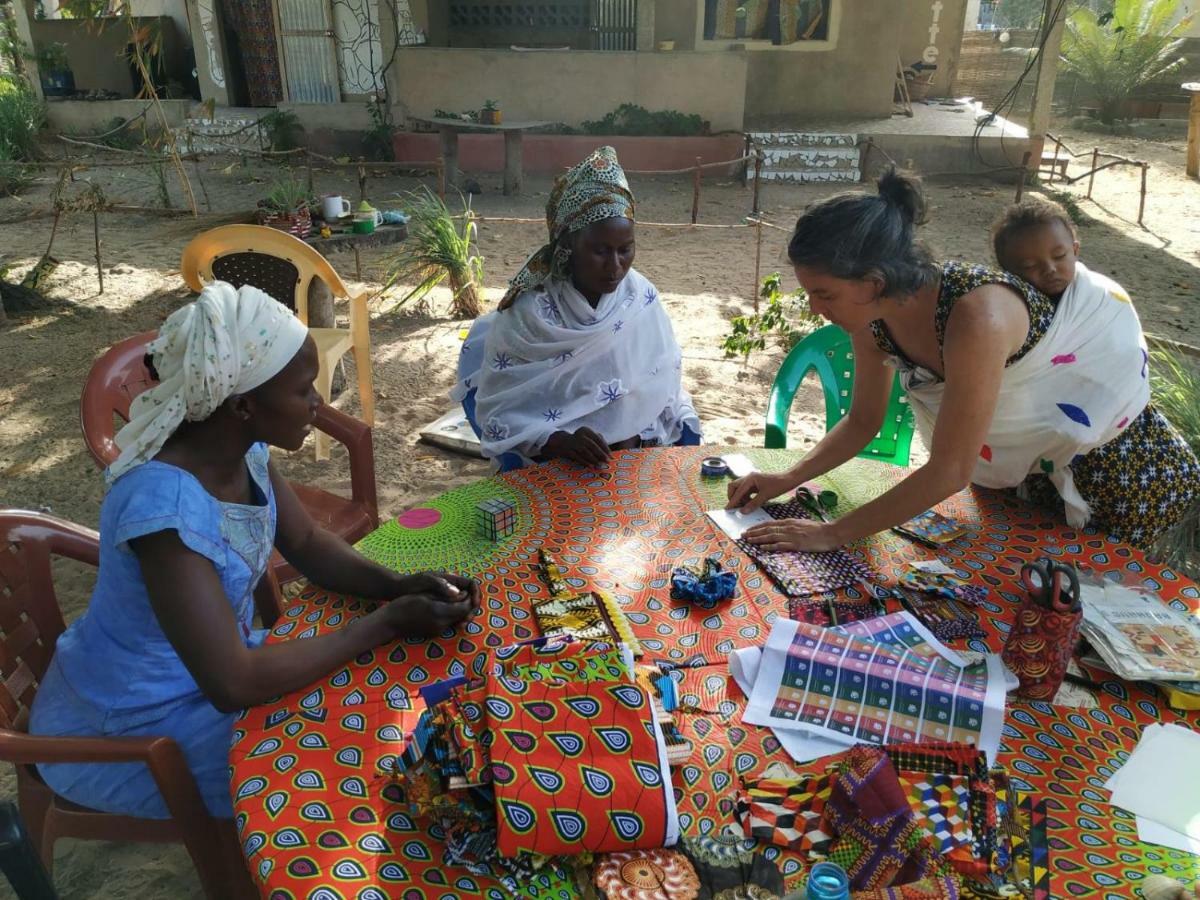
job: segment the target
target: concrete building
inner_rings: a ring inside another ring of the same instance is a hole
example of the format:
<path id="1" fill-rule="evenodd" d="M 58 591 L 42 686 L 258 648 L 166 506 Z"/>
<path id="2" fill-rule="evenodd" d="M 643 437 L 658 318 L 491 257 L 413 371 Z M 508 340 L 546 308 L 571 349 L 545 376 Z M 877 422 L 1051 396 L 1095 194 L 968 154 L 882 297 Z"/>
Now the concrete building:
<path id="1" fill-rule="evenodd" d="M 169 117 L 180 123 L 193 116 L 188 135 L 195 140 L 254 137 L 244 126 L 273 107 L 292 111 L 306 130 L 310 143 L 354 153 L 369 122 L 367 99 L 386 96 L 396 125 L 443 110 L 478 109 L 485 99 L 498 101 L 507 120 L 551 120 L 573 126 L 602 117 L 624 103 L 702 116 L 712 132 L 839 133 L 838 144 L 860 145 L 868 123 L 890 120 L 898 65 L 920 69 L 914 93 L 934 97 L 952 95 L 969 0 L 558 0 L 535 4 L 506 0 L 129 0 L 132 11 L 171 35 L 170 61 L 183 60 L 192 68 L 164 76 L 185 94 L 169 102 Z M 138 87 L 118 61 L 129 28 L 108 27 L 108 42 L 98 47 L 87 22 L 53 18 L 52 0 L 41 0 L 50 18 L 36 19 L 35 0 L 17 0 L 19 23 L 35 45 L 51 39 L 66 42 L 78 90 L 100 87 L 130 99 Z M 53 125 L 86 131 L 136 107 L 59 100 L 49 105 Z M 207 101 L 216 114 L 196 115 L 195 100 Z M 972 127 L 959 115 L 957 137 L 970 137 Z"/>

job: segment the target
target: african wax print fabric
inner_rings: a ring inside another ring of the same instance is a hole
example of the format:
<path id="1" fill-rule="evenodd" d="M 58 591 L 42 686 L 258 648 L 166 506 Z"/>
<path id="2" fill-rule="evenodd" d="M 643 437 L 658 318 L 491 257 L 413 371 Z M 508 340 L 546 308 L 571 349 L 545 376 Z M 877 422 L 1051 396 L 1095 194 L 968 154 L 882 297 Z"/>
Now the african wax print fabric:
<path id="1" fill-rule="evenodd" d="M 803 853 L 826 855 L 834 837 L 826 831 L 823 820 L 824 808 L 832 790 L 832 775 L 822 775 L 795 779 L 763 779 L 746 782 L 737 799 L 737 814 L 747 836 L 772 844 L 788 847 Z"/>
<path id="2" fill-rule="evenodd" d="M 860 745 L 848 751 L 844 767 L 838 773 L 825 808 L 825 817 L 838 836 L 829 851 L 829 858 L 847 870 L 853 890 L 884 888 L 896 884 L 905 884 L 941 872 L 936 850 L 914 817 L 891 761 L 881 749 Z"/>
<path id="3" fill-rule="evenodd" d="M 712 448 L 666 448 L 614 453 L 608 479 L 591 478 L 566 463 L 551 463 L 489 479 L 430 501 L 447 517 L 424 530 L 389 531 L 385 559 L 405 561 L 410 548 L 437 547 L 450 571 L 476 575 L 482 583 L 482 610 L 449 636 L 377 646 L 313 685 L 245 712 L 235 724 L 231 757 L 234 809 L 248 866 L 264 896 L 285 900 L 318 896 L 340 900 L 405 897 L 435 900 L 448 894 L 504 900 L 511 896 L 497 879 L 446 861 L 443 833 L 415 815 L 376 772 L 380 755 L 399 751 L 423 712 L 421 687 L 456 675 L 485 673 L 474 665 L 477 655 L 536 635 L 531 602 L 550 595 L 537 578 L 538 548 L 544 546 L 562 563 L 570 589 L 609 591 L 626 612 L 650 664 L 669 666 L 678 683 L 677 727 L 696 749 L 673 774 L 684 851 L 713 894 L 751 881 L 762 898 L 802 889 L 809 862 L 790 848 L 744 844 L 727 870 L 699 862 L 692 844 L 734 825 L 738 779 L 756 779 L 783 751 L 772 731 L 740 723 L 746 700 L 728 674 L 728 654 L 736 647 L 762 642 L 787 601 L 755 563 L 710 527 L 704 513 L 720 499 L 699 474 L 700 461 Z M 1200 712 L 1173 712 L 1151 686 L 1111 680 L 1097 693 L 1095 709 L 1077 710 L 1035 701 L 1009 707 L 999 757 L 1021 794 L 1047 798 L 1051 895 L 1086 900 L 1127 900 L 1128 886 L 1158 868 L 1200 879 L 1200 861 L 1188 853 L 1141 843 L 1133 816 L 1108 805 L 1101 784 L 1134 747 L 1147 723 L 1173 721 L 1200 728 Z M 944 515 L 979 525 L 975 534 L 938 553 L 947 564 L 990 590 L 978 608 L 989 637 L 969 643 L 969 650 L 999 652 L 1022 594 L 1019 565 L 1047 553 L 1075 565 L 1142 583 L 1175 605 L 1200 609 L 1200 589 L 1191 580 L 1092 530 L 1076 530 L 1005 491 L 970 488 L 942 504 Z M 293 597 L 272 632 L 272 642 L 327 634 L 373 608 L 373 604 L 311 587 Z M 739 597 L 713 611 L 668 598 L 670 570 L 714 555 L 739 576 Z M 444 527 L 461 503 L 463 524 L 490 487 L 518 499 L 518 531 L 502 544 L 458 543 Z M 886 532 L 850 549 L 892 582 L 928 552 Z M 867 460 L 849 462 L 864 501 L 887 488 L 902 471 Z M 783 469 L 799 460 L 799 452 L 749 448 L 744 451 L 762 471 Z M 573 900 L 576 891 L 523 882 L 523 896 Z M 997 900 L 997 890 L 969 893 L 964 877 L 964 897 Z M 970 774 L 971 764 L 948 760 L 946 770 Z M 842 484 L 833 485 L 843 499 L 851 491 Z"/>

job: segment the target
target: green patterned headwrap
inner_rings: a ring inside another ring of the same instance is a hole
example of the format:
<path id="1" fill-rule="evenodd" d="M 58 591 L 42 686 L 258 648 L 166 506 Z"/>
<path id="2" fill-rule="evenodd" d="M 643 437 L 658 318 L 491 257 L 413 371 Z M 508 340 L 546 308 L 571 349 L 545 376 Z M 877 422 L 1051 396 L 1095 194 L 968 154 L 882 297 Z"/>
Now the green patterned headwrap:
<path id="1" fill-rule="evenodd" d="M 569 277 L 570 248 L 560 245 L 562 235 L 576 233 L 593 223 L 611 218 L 635 219 L 635 203 L 625 175 L 611 146 L 604 146 L 556 179 L 547 204 L 546 213 L 549 242 L 533 254 L 513 279 L 499 306 L 502 310 L 508 308 L 521 292 L 537 287 L 551 279 L 565 279 Z"/>

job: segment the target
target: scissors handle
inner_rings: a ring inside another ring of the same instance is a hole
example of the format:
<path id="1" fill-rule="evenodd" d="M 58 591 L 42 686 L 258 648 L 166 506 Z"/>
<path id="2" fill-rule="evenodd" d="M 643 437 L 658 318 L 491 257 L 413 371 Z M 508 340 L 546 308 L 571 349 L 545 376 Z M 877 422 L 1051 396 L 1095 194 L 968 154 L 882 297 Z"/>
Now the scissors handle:
<path id="1" fill-rule="evenodd" d="M 1021 571 L 1021 581 L 1034 600 L 1044 607 L 1057 612 L 1076 612 L 1080 607 L 1080 593 L 1077 575 L 1073 567 L 1043 557 L 1036 562 L 1023 565 Z"/>

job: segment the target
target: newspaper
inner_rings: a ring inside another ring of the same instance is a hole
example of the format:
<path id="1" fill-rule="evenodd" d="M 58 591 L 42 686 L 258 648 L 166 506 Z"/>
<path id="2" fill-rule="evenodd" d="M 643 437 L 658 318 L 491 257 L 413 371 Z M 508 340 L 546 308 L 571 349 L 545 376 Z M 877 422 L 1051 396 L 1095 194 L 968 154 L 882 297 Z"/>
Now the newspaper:
<path id="1" fill-rule="evenodd" d="M 1200 623 L 1194 614 L 1168 606 L 1155 593 L 1106 581 L 1102 583 L 1085 583 L 1080 586 L 1083 615 L 1082 633 L 1110 669 L 1118 676 L 1128 680 L 1200 681 Z"/>

